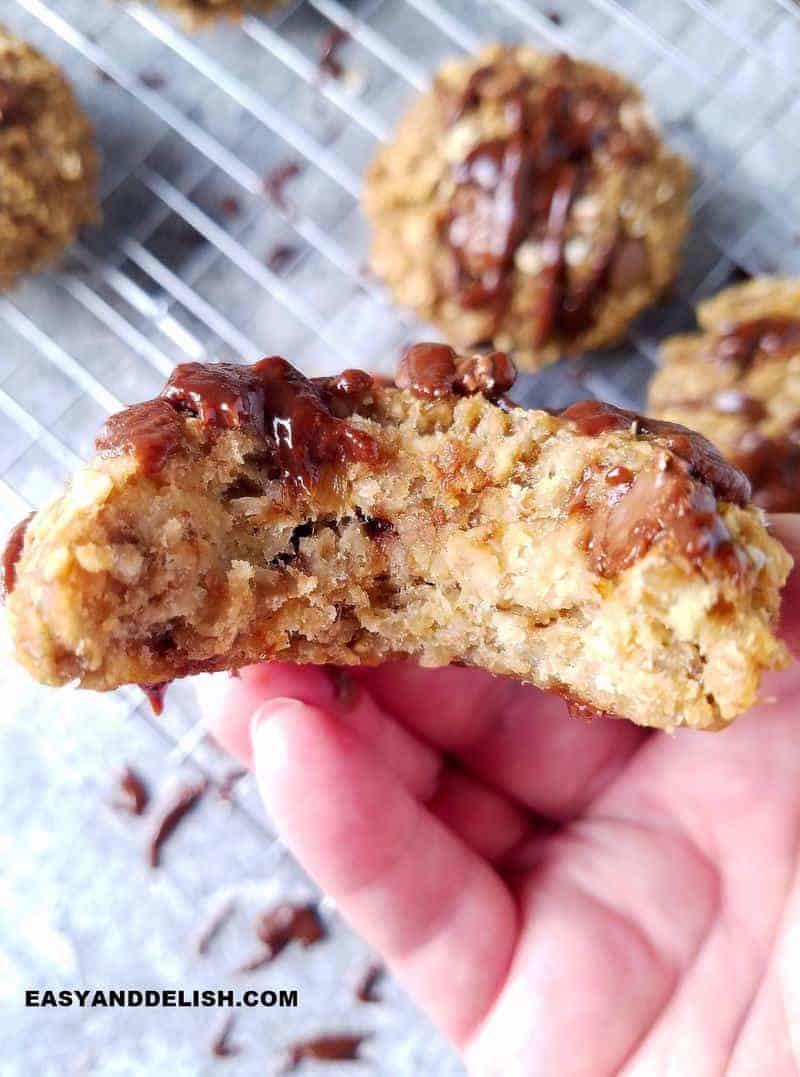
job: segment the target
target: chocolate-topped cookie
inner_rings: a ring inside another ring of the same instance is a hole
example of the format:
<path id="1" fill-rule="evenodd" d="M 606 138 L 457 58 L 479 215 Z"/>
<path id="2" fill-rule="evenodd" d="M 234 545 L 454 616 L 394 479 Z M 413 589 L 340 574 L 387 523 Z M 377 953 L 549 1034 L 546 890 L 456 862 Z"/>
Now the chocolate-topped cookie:
<path id="1" fill-rule="evenodd" d="M 634 86 L 609 70 L 562 55 L 545 55 L 527 47 L 490 47 L 477 58 L 452 61 L 442 67 L 432 88 L 413 105 L 390 142 L 368 168 L 363 205 L 373 227 L 371 267 L 388 283 L 398 301 L 437 325 L 454 345 L 512 350 L 519 366 L 532 370 L 561 356 L 607 345 L 623 334 L 634 317 L 673 280 L 687 223 L 688 166 L 663 146 L 647 104 Z"/>
<path id="2" fill-rule="evenodd" d="M 15 38 L 0 25 L 0 290 L 10 287 L 19 276 L 43 267 L 72 241 L 81 226 L 97 218 L 96 188 L 98 163 L 89 122 L 59 69 L 34 48 Z"/>
<path id="3" fill-rule="evenodd" d="M 723 453 L 748 475 L 753 489 L 753 502 L 772 512 L 800 512 L 800 280 L 762 277 L 730 288 L 698 306 L 699 333 L 674 336 L 661 347 L 662 366 L 653 379 L 649 395 L 650 413 L 696 428 L 719 446 Z"/>
<path id="4" fill-rule="evenodd" d="M 418 344 L 401 359 L 396 388 L 357 370 L 310 380 L 279 356 L 252 365 L 180 365 L 157 400 L 130 407 L 108 422 L 97 439 L 97 453 L 61 496 L 12 533 L 4 558 L 8 617 L 17 656 L 39 680 L 108 689 L 127 682 L 159 687 L 175 677 L 271 659 L 345 665 L 409 658 L 431 666 L 467 664 L 535 683 L 564 695 L 574 712 L 586 707 L 662 728 L 724 726 L 754 700 L 762 670 L 782 666 L 786 654 L 773 629 L 789 559 L 749 502 L 748 480 L 699 434 L 591 400 L 572 405 L 559 416 L 512 406 L 504 395 L 515 374 L 505 354 L 462 355 L 442 344 Z"/>

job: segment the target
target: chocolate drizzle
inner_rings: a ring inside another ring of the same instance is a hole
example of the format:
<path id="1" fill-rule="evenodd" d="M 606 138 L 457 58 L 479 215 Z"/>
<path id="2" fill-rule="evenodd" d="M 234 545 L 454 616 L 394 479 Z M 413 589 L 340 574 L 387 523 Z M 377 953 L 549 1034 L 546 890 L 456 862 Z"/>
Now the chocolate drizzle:
<path id="1" fill-rule="evenodd" d="M 749 430 L 743 434 L 732 454 L 733 461 L 748 475 L 753 486 L 753 502 L 768 512 L 800 512 L 800 416 L 787 429 L 777 436 L 768 437 L 755 430 Z"/>
<path id="2" fill-rule="evenodd" d="M 153 714 L 157 717 L 163 713 L 166 692 L 170 682 L 169 681 L 146 685 L 139 685 L 140 689 L 145 696 L 149 703 Z"/>
<path id="3" fill-rule="evenodd" d="M 655 543 L 670 538 L 684 557 L 698 566 L 712 556 L 723 562 L 734 577 L 743 570 L 742 558 L 718 512 L 717 498 L 744 506 L 751 492 L 745 475 L 725 461 L 707 439 L 677 424 L 642 418 L 631 412 L 594 401 L 584 401 L 567 408 L 561 415 L 572 422 L 580 434 L 595 437 L 607 431 L 633 429 L 637 435 L 654 438 L 665 448 L 656 465 L 634 474 L 629 469 L 617 466 L 605 472 L 603 484 L 598 483 L 599 463 L 586 469 L 572 499 L 570 510 L 588 519 L 585 543 L 592 569 L 604 577 L 614 577 L 647 553 Z"/>
<path id="4" fill-rule="evenodd" d="M 16 567 L 23 550 L 26 531 L 35 513 L 32 512 L 16 525 L 11 532 L 5 546 L 2 565 L 2 595 L 4 599 L 13 592 L 16 582 Z"/>
<path id="5" fill-rule="evenodd" d="M 110 455 L 125 451 L 133 452 L 145 474 L 154 475 L 186 441 L 180 415 L 198 419 L 203 427 L 214 434 L 244 426 L 265 442 L 273 475 L 296 488 L 307 490 L 315 485 L 325 467 L 354 459 L 376 464 L 380 458 L 375 440 L 334 414 L 334 407 L 341 398 L 365 392 L 373 384 L 369 375 L 359 371 L 347 371 L 337 379 L 307 379 L 284 359 L 274 355 L 250 366 L 189 363 L 176 367 L 159 399 L 131 407 L 109 419 L 95 444 L 99 452 Z"/>
<path id="6" fill-rule="evenodd" d="M 438 399 L 452 394 L 465 395 L 480 393 L 492 400 L 497 400 L 512 387 L 516 376 L 515 367 L 504 352 L 493 352 L 487 355 L 460 356 L 450 346 L 434 343 L 421 343 L 408 348 L 400 360 L 395 382 L 399 388 L 409 390 L 415 395 L 424 399 Z"/>
<path id="7" fill-rule="evenodd" d="M 627 287 L 644 279 L 649 269 L 646 249 L 640 240 L 632 247 L 621 230 L 602 248 L 580 284 L 569 284 L 564 251 L 571 208 L 601 157 L 614 161 L 642 162 L 652 153 L 653 135 L 644 127 L 634 136 L 621 125 L 619 113 L 626 94 L 590 81 L 579 83 L 570 58 L 558 56 L 549 80 L 538 85 L 520 68 L 491 63 L 474 71 L 460 95 L 446 99 L 448 122 L 453 124 L 488 100 L 503 108 L 510 129 L 507 137 L 495 137 L 475 146 L 452 171 L 456 190 L 443 224 L 443 235 L 453 257 L 455 294 L 464 308 L 491 310 L 497 326 L 511 299 L 510 277 L 516 250 L 528 237 L 542 245 L 542 293 L 534 328 L 534 346 L 542 346 L 553 332 L 577 335 L 592 324 L 597 298 L 609 278 Z"/>
<path id="8" fill-rule="evenodd" d="M 756 363 L 769 359 L 786 358 L 796 354 L 800 355 L 800 319 L 786 316 L 773 316 L 737 323 L 716 336 L 711 346 L 711 357 L 720 362 L 736 364 L 743 373 Z"/>
<path id="9" fill-rule="evenodd" d="M 158 398 L 153 400 L 131 406 L 109 418 L 96 438 L 95 447 L 99 453 L 109 456 L 117 455 L 123 452 L 133 452 L 143 474 L 152 475 L 161 470 L 166 462 L 183 444 L 183 435 L 180 421 L 174 410 L 166 400 Z"/>

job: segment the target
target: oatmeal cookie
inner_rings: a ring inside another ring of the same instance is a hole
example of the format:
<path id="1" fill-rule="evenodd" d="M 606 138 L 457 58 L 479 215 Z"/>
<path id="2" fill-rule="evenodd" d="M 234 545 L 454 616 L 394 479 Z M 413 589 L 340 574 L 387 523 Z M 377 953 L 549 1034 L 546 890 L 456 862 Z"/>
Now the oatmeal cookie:
<path id="1" fill-rule="evenodd" d="M 772 512 L 800 512 L 800 280 L 764 277 L 729 288 L 699 306 L 697 314 L 701 332 L 672 337 L 661 348 L 662 366 L 651 383 L 649 399 L 650 413 L 691 426 L 716 443 L 723 453 L 749 476 L 753 490 L 753 502 Z"/>
<path id="2" fill-rule="evenodd" d="M 177 368 L 160 397 L 112 416 L 98 437 L 96 456 L 75 476 L 67 491 L 16 531 L 5 556 L 7 608 L 17 657 L 40 681 L 105 689 L 132 682 L 151 684 L 203 670 L 218 670 L 269 659 L 348 665 L 410 657 L 430 667 L 460 662 L 532 682 L 585 706 L 665 729 L 722 727 L 755 700 L 761 672 L 785 664 L 786 651 L 772 631 L 791 558 L 766 530 L 760 510 L 748 504 L 748 480 L 699 435 L 594 401 L 573 405 L 560 415 L 517 408 L 504 397 L 515 371 L 503 353 L 461 357 L 444 345 L 417 345 L 404 356 L 394 388 L 358 371 L 310 381 L 278 356 L 248 366 L 186 364 Z"/>
<path id="3" fill-rule="evenodd" d="M 152 0 L 161 6 L 180 15 L 190 28 L 196 28 L 223 17 L 240 18 L 249 11 L 266 12 L 279 5 L 285 0 Z"/>
<path id="4" fill-rule="evenodd" d="M 641 92 L 619 76 L 599 66 L 522 47 L 491 46 L 476 59 L 452 60 L 441 68 L 433 88 L 411 107 L 390 143 L 378 155 L 367 171 L 363 203 L 372 227 L 371 263 L 376 274 L 387 282 L 398 302 L 416 310 L 458 346 L 512 349 L 518 366 L 533 370 L 560 357 L 611 344 L 673 280 L 686 227 L 690 173 L 686 164 L 663 146 Z"/>
<path id="5" fill-rule="evenodd" d="M 97 218 L 96 187 L 98 164 L 89 123 L 60 70 L 37 50 L 8 34 L 0 25 L 0 289 L 8 288 L 17 278 L 48 263 L 71 242 L 81 227 Z"/>

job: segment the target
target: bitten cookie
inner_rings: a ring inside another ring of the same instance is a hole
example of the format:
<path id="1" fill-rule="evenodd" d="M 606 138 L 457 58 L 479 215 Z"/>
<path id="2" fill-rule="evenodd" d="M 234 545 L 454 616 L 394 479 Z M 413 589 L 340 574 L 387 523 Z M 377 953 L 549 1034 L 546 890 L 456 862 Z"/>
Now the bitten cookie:
<path id="1" fill-rule="evenodd" d="M 762 671 L 785 665 L 786 651 L 772 631 L 791 558 L 766 529 L 760 510 L 748 504 L 748 481 L 700 435 L 589 400 L 557 415 L 517 408 L 504 397 L 514 371 L 505 355 L 460 356 L 444 345 L 419 345 L 406 353 L 394 388 L 357 371 L 310 381 L 278 356 L 248 366 L 187 364 L 177 368 L 160 397 L 113 416 L 99 434 L 96 457 L 76 475 L 66 492 L 14 532 L 5 555 L 7 610 L 17 657 L 40 681 L 107 689 L 129 682 L 153 684 L 202 670 L 219 670 L 267 659 L 340 664 L 374 663 L 405 657 L 436 667 L 458 661 L 556 690 L 573 703 L 666 729 L 682 724 L 709 729 L 724 726 L 755 700 Z"/>
<path id="2" fill-rule="evenodd" d="M 249 11 L 269 11 L 285 0 L 152 0 L 157 4 L 180 15 L 190 27 L 196 28 L 223 17 L 240 18 Z"/>
<path id="3" fill-rule="evenodd" d="M 399 301 L 439 327 L 453 345 L 511 349 L 520 368 L 535 369 L 560 357 L 611 344 L 673 280 L 687 223 L 688 166 L 663 146 L 646 103 L 635 86 L 603 67 L 521 47 L 491 46 L 476 59 L 460 59 L 443 65 L 432 89 L 412 106 L 393 136 L 368 169 L 362 203 L 372 226 L 371 265 Z"/>
<path id="4" fill-rule="evenodd" d="M 98 217 L 96 194 L 98 163 L 89 123 L 60 70 L 30 45 L 12 37 L 0 25 L 0 289 L 8 288 L 20 275 L 39 269 L 53 259 L 72 241 L 80 228 Z"/>
<path id="5" fill-rule="evenodd" d="M 727 289 L 699 306 L 697 317 L 702 332 L 671 337 L 661 348 L 663 365 L 650 384 L 649 407 L 650 413 L 686 424 L 715 442 L 726 456 L 749 476 L 753 489 L 753 502 L 772 512 L 800 512 L 800 281 L 783 278 L 761 278 Z"/>

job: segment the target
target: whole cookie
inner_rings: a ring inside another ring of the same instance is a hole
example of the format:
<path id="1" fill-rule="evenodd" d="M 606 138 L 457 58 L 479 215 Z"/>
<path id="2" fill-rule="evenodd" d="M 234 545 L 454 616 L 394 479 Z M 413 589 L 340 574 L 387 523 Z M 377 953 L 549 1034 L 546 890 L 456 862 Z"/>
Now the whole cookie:
<path id="1" fill-rule="evenodd" d="M 432 89 L 418 100 L 402 120 L 392 142 L 380 152 L 367 171 L 363 205 L 373 227 L 371 265 L 401 302 L 441 328 L 457 346 L 513 349 L 518 365 L 532 370 L 561 357 L 612 343 L 673 279 L 686 226 L 689 168 L 663 145 L 639 90 L 603 67 L 522 47 L 491 46 L 477 58 L 450 61 L 441 68 Z"/>
<path id="2" fill-rule="evenodd" d="M 786 278 L 759 278 L 726 290 L 698 307 L 698 321 L 703 332 L 672 337 L 662 346 L 663 365 L 650 385 L 649 408 L 652 414 L 680 422 L 703 433 L 748 475 L 753 487 L 753 501 L 770 512 L 800 512 L 800 281 Z"/>
<path id="3" fill-rule="evenodd" d="M 278 5 L 283 0 L 156 0 L 162 7 L 175 11 L 183 17 L 190 27 L 196 27 L 221 17 L 239 18 L 249 11 L 267 11 Z"/>
<path id="4" fill-rule="evenodd" d="M 96 186 L 98 163 L 89 123 L 60 70 L 32 47 L 9 35 L 0 25 L 0 289 L 8 288 L 20 275 L 42 267 L 71 242 L 81 226 L 97 217 Z"/>

